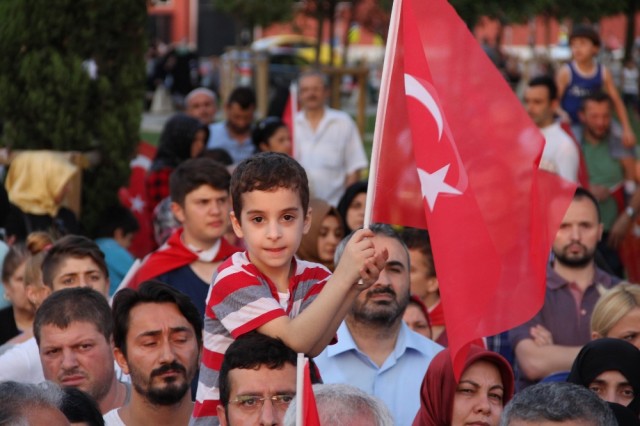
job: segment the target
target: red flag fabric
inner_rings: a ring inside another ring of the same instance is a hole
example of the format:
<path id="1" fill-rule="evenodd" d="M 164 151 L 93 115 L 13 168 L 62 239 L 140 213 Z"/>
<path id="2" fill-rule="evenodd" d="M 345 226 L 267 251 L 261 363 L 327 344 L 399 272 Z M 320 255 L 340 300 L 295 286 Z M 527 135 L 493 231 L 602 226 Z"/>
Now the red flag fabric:
<path id="1" fill-rule="evenodd" d="M 310 368 L 309 361 L 305 358 L 304 377 L 303 390 L 302 394 L 303 410 L 303 420 L 302 424 L 305 426 L 321 426 L 314 394 L 310 377 Z"/>
<path id="2" fill-rule="evenodd" d="M 425 228 L 428 224 L 439 281 L 449 342 L 457 377 L 461 374 L 468 343 L 475 339 L 497 334 L 525 322 L 539 310 L 544 299 L 546 262 L 554 236 L 573 195 L 575 185 L 538 168 L 545 141 L 507 84 L 450 5 L 444 0 L 395 0 L 374 137 L 370 191 L 373 221 Z"/>
<path id="3" fill-rule="evenodd" d="M 291 151 L 291 155 L 294 156 L 295 154 L 294 136 L 295 128 L 295 116 L 297 113 L 297 87 L 295 83 L 291 83 L 289 90 L 289 94 L 282 117 L 283 122 L 286 124 L 290 132 L 290 136 L 292 147 Z"/>

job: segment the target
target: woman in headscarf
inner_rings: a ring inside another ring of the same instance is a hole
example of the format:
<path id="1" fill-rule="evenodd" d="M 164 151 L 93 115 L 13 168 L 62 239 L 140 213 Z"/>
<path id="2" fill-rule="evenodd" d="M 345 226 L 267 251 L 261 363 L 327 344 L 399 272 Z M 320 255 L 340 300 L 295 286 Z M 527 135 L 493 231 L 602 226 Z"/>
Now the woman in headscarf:
<path id="1" fill-rule="evenodd" d="M 6 229 L 9 240 L 24 241 L 29 233 L 37 231 L 49 231 L 54 234 L 61 235 L 72 233 L 79 233 L 80 229 L 75 214 L 70 210 L 61 205 L 68 190 L 71 179 L 79 169 L 60 153 L 51 151 L 26 151 L 16 155 L 11 163 L 5 184 L 11 206 L 6 223 Z"/>
<path id="2" fill-rule="evenodd" d="M 472 345 L 469 350 L 459 382 L 455 379 L 450 351 L 448 348 L 437 354 L 430 364 L 421 387 L 421 405 L 413 424 L 415 426 L 460 426 L 468 424 L 485 424 L 491 426 L 498 426 L 503 409 L 514 393 L 514 376 L 510 364 L 497 353 Z"/>
<path id="3" fill-rule="evenodd" d="M 169 196 L 169 178 L 174 169 L 181 163 L 188 159 L 197 157 L 204 149 L 209 137 L 209 131 L 208 127 L 195 118 L 179 113 L 170 118 L 166 123 L 160 137 L 158 149 L 146 179 L 147 196 L 149 201 L 148 208 L 150 212 L 165 198 Z"/>
<path id="4" fill-rule="evenodd" d="M 337 209 L 343 220 L 346 234 L 350 234 L 351 232 L 360 228 L 363 226 L 365 209 L 366 195 L 368 184 L 366 181 L 360 181 L 354 183 L 348 187 L 338 203 Z"/>
<path id="5" fill-rule="evenodd" d="M 601 399 L 628 407 L 638 415 L 640 407 L 635 399 L 640 393 L 640 350 L 624 340 L 612 338 L 602 338 L 591 341 L 582 348 L 574 362 L 567 381 L 576 384 L 586 387 L 598 394 Z"/>
<path id="6" fill-rule="evenodd" d="M 301 259 L 322 264 L 332 271 L 334 270 L 334 257 L 337 246 L 345 234 L 340 216 L 336 209 L 324 201 L 319 199 L 311 199 L 309 205 L 311 212 L 311 222 L 309 230 L 302 238 L 297 254 Z"/>

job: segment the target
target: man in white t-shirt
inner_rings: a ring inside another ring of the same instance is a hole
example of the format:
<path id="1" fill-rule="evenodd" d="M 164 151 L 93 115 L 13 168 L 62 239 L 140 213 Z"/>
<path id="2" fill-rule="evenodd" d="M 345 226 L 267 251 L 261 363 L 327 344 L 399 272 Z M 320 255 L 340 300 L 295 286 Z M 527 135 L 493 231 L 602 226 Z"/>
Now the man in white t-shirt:
<path id="1" fill-rule="evenodd" d="M 578 147 L 569 134 L 564 131 L 554 116 L 559 104 L 557 97 L 557 88 L 553 78 L 542 76 L 531 80 L 524 96 L 525 107 L 529 115 L 541 131 L 546 141 L 540 164 L 540 168 L 556 173 L 565 179 L 574 182 L 578 182 L 578 172 L 580 161 Z"/>
<path id="2" fill-rule="evenodd" d="M 325 103 L 328 97 L 326 78 L 321 72 L 311 71 L 302 74 L 298 81 L 301 110 L 295 117 L 294 144 L 294 156 L 305 169 L 308 175 L 311 192 L 315 197 L 320 198 L 335 206 L 347 187 L 361 178 L 361 171 L 367 167 L 367 160 L 359 132 L 352 118 L 346 113 L 327 107 Z"/>

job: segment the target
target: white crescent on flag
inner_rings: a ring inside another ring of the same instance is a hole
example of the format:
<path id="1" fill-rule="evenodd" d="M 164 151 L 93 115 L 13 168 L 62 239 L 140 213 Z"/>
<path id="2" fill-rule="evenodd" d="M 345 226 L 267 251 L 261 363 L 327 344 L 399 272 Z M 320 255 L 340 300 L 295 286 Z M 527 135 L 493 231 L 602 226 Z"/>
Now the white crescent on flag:
<path id="1" fill-rule="evenodd" d="M 438 128 L 438 141 L 441 140 L 443 129 L 443 118 L 438 105 L 434 98 L 429 92 L 416 78 L 409 74 L 404 74 L 405 92 L 406 96 L 414 97 L 417 100 L 431 113 L 435 120 Z"/>

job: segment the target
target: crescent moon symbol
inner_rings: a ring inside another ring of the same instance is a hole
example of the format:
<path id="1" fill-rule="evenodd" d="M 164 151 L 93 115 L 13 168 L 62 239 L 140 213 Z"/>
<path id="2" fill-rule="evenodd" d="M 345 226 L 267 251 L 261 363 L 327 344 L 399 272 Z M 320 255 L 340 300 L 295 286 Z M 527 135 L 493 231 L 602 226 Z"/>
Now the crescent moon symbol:
<path id="1" fill-rule="evenodd" d="M 439 106 L 433 97 L 421 83 L 414 77 L 408 74 L 404 74 L 405 92 L 406 96 L 411 96 L 420 102 L 431 113 L 435 120 L 438 128 L 439 137 L 438 140 L 440 140 L 443 132 L 443 118 Z"/>

